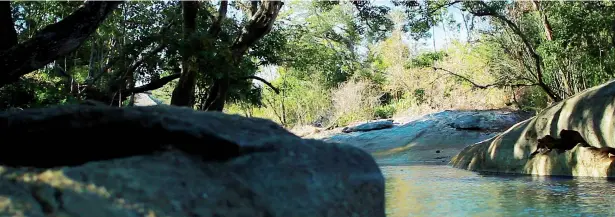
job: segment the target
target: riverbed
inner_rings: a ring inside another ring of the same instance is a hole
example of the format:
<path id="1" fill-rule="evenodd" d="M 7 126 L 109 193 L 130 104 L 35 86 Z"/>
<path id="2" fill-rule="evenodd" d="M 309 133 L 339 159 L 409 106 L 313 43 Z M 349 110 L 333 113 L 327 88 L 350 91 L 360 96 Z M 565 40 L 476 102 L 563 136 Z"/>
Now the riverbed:
<path id="1" fill-rule="evenodd" d="M 388 217 L 452 216 L 487 216 L 492 217 L 501 216 L 505 217 L 520 216 L 615 216 L 615 182 L 600 178 L 580 178 L 524 176 L 483 174 L 457 169 L 444 165 L 413 165 L 409 166 L 382 166 L 381 169 L 386 179 L 386 212 Z"/>

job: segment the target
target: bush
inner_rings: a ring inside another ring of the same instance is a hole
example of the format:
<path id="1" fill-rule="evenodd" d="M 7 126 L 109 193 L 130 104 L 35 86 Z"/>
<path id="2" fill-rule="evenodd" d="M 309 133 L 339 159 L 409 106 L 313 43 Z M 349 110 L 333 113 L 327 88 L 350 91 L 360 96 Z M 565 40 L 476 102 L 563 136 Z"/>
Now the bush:
<path id="1" fill-rule="evenodd" d="M 519 108 L 520 109 L 526 111 L 532 111 L 539 112 L 548 106 L 550 101 L 548 97 L 543 90 L 538 87 L 524 87 L 526 88 L 521 88 L 517 90 L 513 93 L 515 96 L 515 100 Z"/>
<path id="2" fill-rule="evenodd" d="M 392 118 L 395 113 L 396 113 L 396 109 L 395 104 L 389 104 L 387 105 L 383 105 L 376 107 L 374 113 L 374 117 L 381 119 Z"/>
<path id="3" fill-rule="evenodd" d="M 344 83 L 332 91 L 332 96 L 335 124 L 338 126 L 342 126 L 347 125 L 353 122 L 372 119 L 374 116 L 376 107 L 379 106 L 379 95 L 374 86 L 367 81 L 361 80 L 359 81 L 351 81 Z"/>

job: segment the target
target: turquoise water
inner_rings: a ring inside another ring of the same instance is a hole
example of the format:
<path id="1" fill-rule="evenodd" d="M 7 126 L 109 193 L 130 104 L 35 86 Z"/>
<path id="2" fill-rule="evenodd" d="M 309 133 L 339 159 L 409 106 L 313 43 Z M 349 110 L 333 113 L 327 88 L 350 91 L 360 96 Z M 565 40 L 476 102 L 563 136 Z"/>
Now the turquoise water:
<path id="1" fill-rule="evenodd" d="M 572 178 L 517 176 L 508 176 L 481 174 L 452 168 L 448 166 L 381 166 L 382 171 L 386 179 L 386 211 L 388 217 L 447 216 L 485 216 L 492 217 L 501 216 L 506 217 L 521 216 L 615 216 L 615 182 L 597 178 Z"/>

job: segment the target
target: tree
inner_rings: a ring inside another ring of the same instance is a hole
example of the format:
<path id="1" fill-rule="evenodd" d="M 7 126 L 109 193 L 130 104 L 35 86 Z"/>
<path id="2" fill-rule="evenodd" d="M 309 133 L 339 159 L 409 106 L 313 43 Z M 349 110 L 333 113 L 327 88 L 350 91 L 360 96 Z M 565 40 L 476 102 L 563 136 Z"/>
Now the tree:
<path id="1" fill-rule="evenodd" d="M 504 15 L 497 11 L 499 7 L 502 8 L 502 3 L 496 3 L 490 5 L 482 1 L 473 2 L 464 4 L 464 7 L 472 14 L 479 17 L 486 16 L 490 16 L 503 23 L 512 30 L 512 32 L 518 36 L 522 42 L 528 55 L 533 59 L 534 63 L 534 74 L 536 82 L 551 99 L 555 101 L 561 101 L 562 97 L 558 95 L 546 84 L 544 80 L 543 69 L 543 63 L 540 55 L 536 51 L 528 36 L 523 32 L 519 26 L 509 19 Z"/>
<path id="2" fill-rule="evenodd" d="M 197 72 L 195 56 L 195 51 L 198 51 L 199 43 L 195 43 L 194 35 L 196 30 L 197 20 L 197 15 L 199 8 L 199 3 L 195 1 L 181 1 L 182 8 L 183 20 L 183 35 L 184 45 L 182 55 L 182 73 L 178 83 L 173 92 L 171 103 L 172 105 L 181 106 L 187 106 L 192 107 L 194 103 L 194 98 Z M 212 31 L 212 37 L 216 37 L 217 31 L 213 29 L 220 25 L 221 20 L 226 14 L 227 1 L 222 1 L 220 7 L 220 13 L 216 21 L 215 20 L 210 28 Z"/>
<path id="3" fill-rule="evenodd" d="M 59 101 L 91 99 L 104 102 L 110 105 L 120 105 L 133 94 L 158 88 L 175 79 L 180 78 L 176 58 L 163 58 L 163 56 L 173 56 L 178 49 L 177 30 L 179 2 L 129 2 L 123 4 L 120 10 L 110 14 L 88 38 L 74 51 L 57 58 L 50 63 L 36 71 L 38 76 L 46 77 L 33 79 L 30 75 L 18 81 L 27 85 L 17 85 L 18 89 L 10 88 L 5 90 L 19 91 L 32 83 L 40 84 L 41 88 L 34 88 L 35 92 L 47 92 L 37 98 L 46 98 L 52 94 L 59 97 L 51 100 Z M 13 2 L 13 17 L 19 40 L 26 40 L 44 26 L 65 18 L 81 5 L 74 2 Z M 144 84 L 136 87 L 139 82 Z M 51 81 L 59 78 L 61 81 Z M 169 76 L 160 78 L 165 74 Z"/>
<path id="4" fill-rule="evenodd" d="M 87 1 L 77 10 L 67 17 L 56 23 L 49 25 L 38 32 L 30 39 L 21 43 L 17 43 L 17 36 L 12 19 L 12 12 L 10 9 L 10 1 L 0 3 L 0 18 L 2 41 L 0 47 L 5 49 L 0 49 L 0 66 L 4 70 L 0 75 L 0 87 L 17 81 L 20 77 L 44 66 L 52 62 L 59 57 L 68 54 L 76 49 L 89 37 L 116 6 L 123 2 L 119 1 L 107 2 L 91 1 Z"/>
<path id="5" fill-rule="evenodd" d="M 281 8 L 283 3 L 279 1 L 267 1 L 263 2 L 257 1 L 252 1 L 250 8 L 251 12 L 250 19 L 247 24 L 243 27 L 234 41 L 227 49 L 230 54 L 227 59 L 223 60 L 230 62 L 231 66 L 241 65 L 240 62 L 249 48 L 270 32 Z M 213 79 L 213 83 L 209 89 L 206 99 L 203 106 L 203 110 L 216 111 L 222 111 L 225 103 L 228 97 L 228 93 L 231 85 L 231 81 L 237 78 L 232 78 L 231 71 L 238 69 L 235 67 L 227 67 L 220 72 L 208 72 L 211 74 L 220 73 L 219 77 Z M 196 78 L 192 75 L 196 73 L 189 72 L 183 79 L 173 92 L 172 101 L 172 105 L 187 106 L 192 106 L 195 100 L 189 100 L 194 97 L 194 86 Z M 228 4 L 226 1 L 221 1 L 218 11 L 218 16 L 212 23 L 207 32 L 210 41 L 215 40 L 222 29 L 221 25 L 226 15 Z M 221 57 L 226 49 L 222 47 L 222 50 L 217 52 Z M 208 65 L 212 63 L 205 63 Z"/>

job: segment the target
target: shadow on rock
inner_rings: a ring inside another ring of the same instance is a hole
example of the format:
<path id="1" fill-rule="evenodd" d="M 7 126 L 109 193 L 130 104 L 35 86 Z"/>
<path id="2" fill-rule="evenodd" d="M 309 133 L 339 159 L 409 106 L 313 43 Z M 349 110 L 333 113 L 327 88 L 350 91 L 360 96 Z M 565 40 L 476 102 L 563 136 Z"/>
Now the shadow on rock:
<path id="1" fill-rule="evenodd" d="M 535 117 L 514 126 L 491 140 L 469 146 L 452 159 L 451 163 L 456 167 L 470 170 L 481 171 L 543 175 L 558 175 L 604 177 L 614 177 L 613 165 L 615 150 L 615 125 L 613 121 L 615 117 L 615 80 L 586 90 L 546 109 Z M 551 137 L 560 142 L 552 147 L 561 151 L 552 151 L 536 154 L 538 150 L 551 147 L 541 147 L 540 139 Z M 579 135 L 571 137 L 564 134 L 568 132 L 574 132 Z"/>

